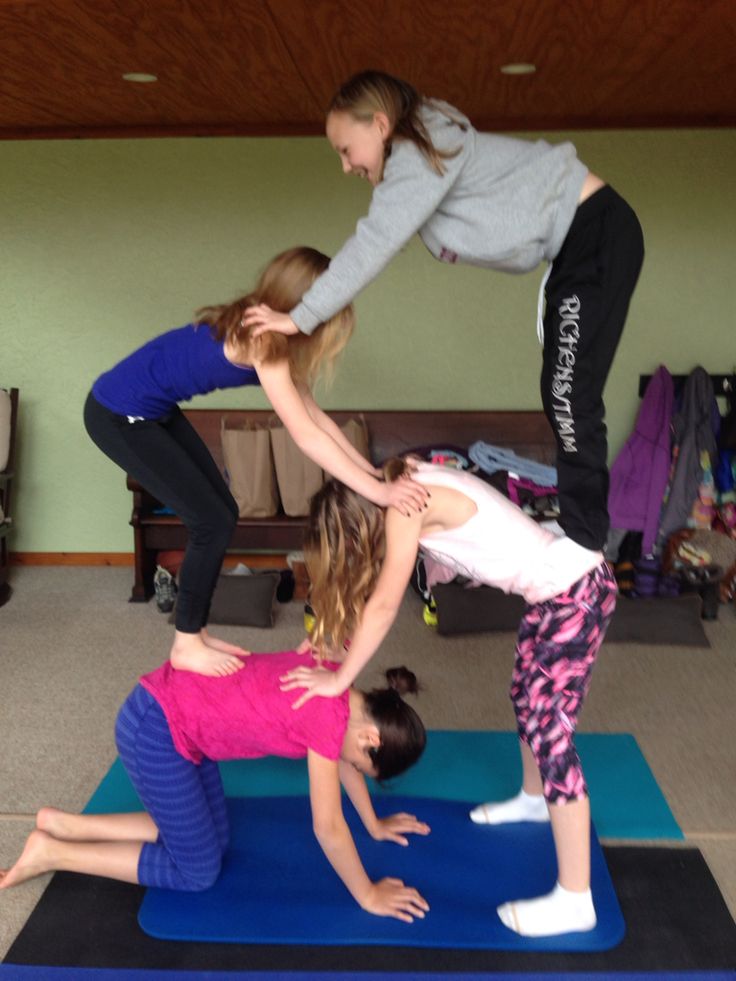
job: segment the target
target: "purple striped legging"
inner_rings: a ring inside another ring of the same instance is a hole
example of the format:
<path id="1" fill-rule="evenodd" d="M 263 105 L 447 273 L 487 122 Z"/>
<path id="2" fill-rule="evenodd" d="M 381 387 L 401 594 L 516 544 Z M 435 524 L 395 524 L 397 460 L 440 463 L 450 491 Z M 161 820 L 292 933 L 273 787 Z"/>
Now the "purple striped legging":
<path id="1" fill-rule="evenodd" d="M 141 885 L 188 891 L 198 891 L 210 888 L 217 879 L 229 839 L 229 828 L 225 797 L 217 763 L 206 758 L 198 765 L 183 757 L 175 748 L 166 718 L 158 702 L 139 684 L 127 698 L 118 715 L 116 726 L 116 741 L 121 759 L 144 807 L 155 823 L 159 833 L 157 842 L 143 844 L 138 866 L 138 880 Z"/>
<path id="2" fill-rule="evenodd" d="M 588 689 L 593 666 L 615 608 L 617 587 L 613 572 L 607 563 L 602 563 L 564 592 L 547 601 L 527 607 L 518 632 L 515 663 L 510 691 L 520 737 L 530 748 L 540 771 L 545 799 L 550 803 L 562 803 L 587 797 L 587 789 L 574 739 L 579 712 Z"/>

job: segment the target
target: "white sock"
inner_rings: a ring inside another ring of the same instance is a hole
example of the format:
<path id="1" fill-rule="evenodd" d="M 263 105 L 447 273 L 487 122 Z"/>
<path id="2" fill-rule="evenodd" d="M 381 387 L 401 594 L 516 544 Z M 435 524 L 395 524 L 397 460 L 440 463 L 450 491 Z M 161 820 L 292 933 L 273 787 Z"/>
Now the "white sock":
<path id="1" fill-rule="evenodd" d="M 497 912 L 504 925 L 518 934 L 530 937 L 549 936 L 572 932 L 590 931 L 596 926 L 597 920 L 590 889 L 583 892 L 572 892 L 557 884 L 550 894 L 533 899 L 510 902 L 497 906 Z"/>
<path id="2" fill-rule="evenodd" d="M 541 795 L 529 795 L 522 789 L 518 795 L 508 800 L 500 802 L 490 802 L 481 804 L 470 811 L 470 817 L 473 822 L 479 824 L 500 824 L 527 821 L 542 822 L 549 821 L 549 814 L 545 798 Z"/>

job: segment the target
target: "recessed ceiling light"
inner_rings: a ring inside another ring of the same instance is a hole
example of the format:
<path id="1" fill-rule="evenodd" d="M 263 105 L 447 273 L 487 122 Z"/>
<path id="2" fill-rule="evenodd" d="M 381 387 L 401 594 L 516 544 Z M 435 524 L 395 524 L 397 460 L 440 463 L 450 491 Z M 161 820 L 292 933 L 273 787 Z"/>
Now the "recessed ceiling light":
<path id="1" fill-rule="evenodd" d="M 156 75 L 142 72 L 130 72 L 122 75 L 122 78 L 127 81 L 137 83 L 150 83 L 158 81 L 158 77 Z"/>
<path id="2" fill-rule="evenodd" d="M 524 75 L 536 72 L 536 65 L 529 63 L 508 63 L 500 67 L 501 73 L 509 75 Z"/>

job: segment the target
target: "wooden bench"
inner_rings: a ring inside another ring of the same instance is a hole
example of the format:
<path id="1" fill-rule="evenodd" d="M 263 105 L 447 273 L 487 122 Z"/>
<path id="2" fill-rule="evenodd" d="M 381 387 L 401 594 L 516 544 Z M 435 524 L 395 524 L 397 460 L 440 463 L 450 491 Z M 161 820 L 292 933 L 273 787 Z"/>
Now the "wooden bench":
<path id="1" fill-rule="evenodd" d="M 375 463 L 424 445 L 439 449 L 453 447 L 465 449 L 477 440 L 511 448 L 523 455 L 544 463 L 553 463 L 555 458 L 554 436 L 542 411 L 370 410 L 341 410 L 328 413 L 340 425 L 356 417 L 364 418 L 368 428 L 371 458 Z M 153 579 L 158 551 L 185 549 L 187 531 L 176 516 L 154 513 L 161 505 L 139 484 L 128 475 L 127 486 L 133 493 L 133 509 L 130 523 L 134 530 L 134 555 L 135 577 L 130 601 L 139 602 L 148 600 L 153 593 Z M 278 514 L 267 518 L 240 518 L 230 544 L 230 550 L 245 552 L 268 551 L 283 553 L 301 548 L 307 519 Z M 221 420 L 226 416 L 229 425 L 255 424 L 266 425 L 274 418 L 272 410 L 206 409 L 189 409 L 185 414 L 209 448 L 220 468 L 224 470 L 220 438 Z"/>

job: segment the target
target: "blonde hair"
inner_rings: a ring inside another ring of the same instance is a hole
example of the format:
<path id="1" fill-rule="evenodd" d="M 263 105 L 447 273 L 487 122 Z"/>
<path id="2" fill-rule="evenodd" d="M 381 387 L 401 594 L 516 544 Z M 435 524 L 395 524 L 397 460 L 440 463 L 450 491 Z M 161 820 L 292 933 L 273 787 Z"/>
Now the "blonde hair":
<path id="1" fill-rule="evenodd" d="M 247 307 L 263 303 L 277 311 L 287 313 L 296 306 L 317 277 L 327 269 L 330 259 L 312 247 L 300 246 L 282 252 L 267 264 L 252 291 L 226 304 L 204 306 L 196 311 L 196 324 L 208 324 L 217 340 L 223 340 L 234 348 L 245 359 L 255 354 L 265 363 L 288 359 L 293 380 L 311 385 L 321 371 L 329 379 L 338 356 L 351 336 L 354 326 L 353 305 L 348 305 L 337 314 L 321 324 L 310 334 L 283 335 L 272 331 L 267 332 L 254 341 L 251 337 L 251 329 L 241 322 Z"/>
<path id="2" fill-rule="evenodd" d="M 375 586 L 385 555 L 384 510 L 337 480 L 329 480 L 312 498 L 304 549 L 304 555 L 310 582 L 310 603 L 316 616 L 311 636 L 312 643 L 322 657 L 329 648 L 340 651 L 359 623 L 366 604 Z M 404 460 L 392 459 L 383 467 L 385 480 L 393 481 L 410 469 Z"/>
<path id="3" fill-rule="evenodd" d="M 389 120 L 391 133 L 386 149 L 388 154 L 392 139 L 404 139 L 413 141 L 435 172 L 441 177 L 445 171 L 442 161 L 456 156 L 460 149 L 449 151 L 438 150 L 434 145 L 418 112 L 423 104 L 431 104 L 431 100 L 427 100 L 409 83 L 383 72 L 368 69 L 353 76 L 344 83 L 333 97 L 328 107 L 328 112 L 347 112 L 357 121 L 370 122 L 377 111 L 384 113 Z M 455 120 L 464 128 L 462 120 Z"/>

